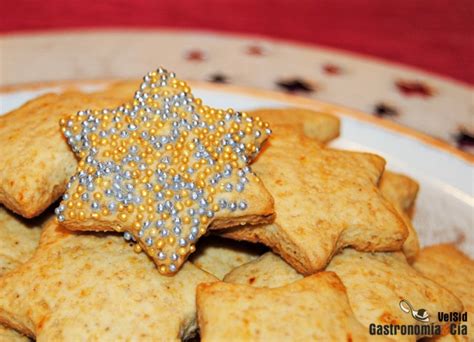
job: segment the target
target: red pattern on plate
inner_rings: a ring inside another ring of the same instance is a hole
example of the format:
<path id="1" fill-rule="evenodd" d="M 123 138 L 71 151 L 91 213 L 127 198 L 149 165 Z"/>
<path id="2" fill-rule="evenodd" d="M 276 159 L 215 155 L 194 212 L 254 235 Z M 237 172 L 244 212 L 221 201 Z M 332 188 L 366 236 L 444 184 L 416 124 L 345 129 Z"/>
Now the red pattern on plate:
<path id="1" fill-rule="evenodd" d="M 185 55 L 186 60 L 196 62 L 200 62 L 206 60 L 207 58 L 204 52 L 199 50 L 190 50 L 192 51 L 188 51 Z"/>
<path id="2" fill-rule="evenodd" d="M 430 97 L 434 95 L 434 89 L 428 85 L 420 81 L 413 81 L 399 80 L 395 82 L 396 86 L 401 93 L 406 96 L 413 96 Z"/>
<path id="3" fill-rule="evenodd" d="M 324 73 L 328 75 L 338 75 L 342 73 L 342 68 L 334 64 L 332 64 L 328 63 L 328 64 L 323 65 L 322 70 L 323 68 Z"/>
<path id="4" fill-rule="evenodd" d="M 249 55 L 256 56 L 260 56 L 264 55 L 264 49 L 260 46 L 256 45 L 252 45 L 247 48 L 246 53 Z"/>

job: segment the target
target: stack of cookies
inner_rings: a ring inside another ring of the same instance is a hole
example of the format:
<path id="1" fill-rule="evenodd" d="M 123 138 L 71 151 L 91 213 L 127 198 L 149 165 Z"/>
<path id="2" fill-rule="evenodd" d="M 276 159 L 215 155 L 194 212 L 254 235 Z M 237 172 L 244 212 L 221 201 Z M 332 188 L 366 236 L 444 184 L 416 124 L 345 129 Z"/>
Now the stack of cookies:
<path id="1" fill-rule="evenodd" d="M 417 182 L 404 175 L 386 171 L 384 158 L 373 154 L 332 149 L 325 145 L 339 136 L 339 118 L 305 109 L 262 109 L 245 113 L 211 108 L 193 96 L 190 87 L 171 73 L 161 68 L 146 75 L 142 82 L 121 82 L 95 94 L 76 91 L 43 95 L 0 118 L 0 203 L 0 336 L 0 340 L 141 340 L 170 341 L 200 338 L 204 341 L 286 341 L 395 339 L 414 340 L 426 337 L 438 340 L 469 340 L 469 335 L 452 335 L 453 325 L 462 330 L 454 317 L 441 321 L 437 313 L 466 312 L 474 314 L 474 298 L 469 284 L 474 283 L 474 262 L 450 244 L 421 248 L 411 218 L 418 190 Z M 408 335 L 376 332 L 379 326 L 427 326 L 441 326 L 440 334 L 421 328 Z M 469 317 L 467 331 L 472 334 L 474 327 Z"/>

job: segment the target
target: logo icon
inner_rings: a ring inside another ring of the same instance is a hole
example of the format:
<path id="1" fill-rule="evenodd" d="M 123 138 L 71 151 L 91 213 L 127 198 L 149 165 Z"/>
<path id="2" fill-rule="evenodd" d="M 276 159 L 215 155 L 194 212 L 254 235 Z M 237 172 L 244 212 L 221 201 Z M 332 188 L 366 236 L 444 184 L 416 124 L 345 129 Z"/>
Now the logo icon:
<path id="1" fill-rule="evenodd" d="M 430 320 L 428 312 L 424 309 L 415 310 L 413 307 L 407 300 L 404 299 L 400 301 L 399 305 L 401 310 L 405 313 L 411 314 L 414 319 L 421 322 L 426 323 L 428 323 Z"/>

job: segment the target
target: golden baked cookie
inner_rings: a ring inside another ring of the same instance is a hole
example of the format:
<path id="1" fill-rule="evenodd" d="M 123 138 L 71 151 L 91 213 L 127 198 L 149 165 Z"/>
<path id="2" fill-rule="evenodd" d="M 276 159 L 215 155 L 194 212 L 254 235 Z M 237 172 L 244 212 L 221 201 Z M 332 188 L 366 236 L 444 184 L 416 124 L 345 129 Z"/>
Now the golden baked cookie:
<path id="1" fill-rule="evenodd" d="M 415 203 L 419 189 L 419 184 L 413 179 L 405 175 L 386 170 L 384 173 L 380 181 L 379 186 L 384 196 L 396 205 L 408 215 Z"/>
<path id="2" fill-rule="evenodd" d="M 447 244 L 441 244 L 423 248 L 413 264 L 413 267 L 430 279 L 438 283 L 454 293 L 463 303 L 464 309 L 468 314 L 468 322 L 460 322 L 467 325 L 468 333 L 467 337 L 458 335 L 454 336 L 450 334 L 441 338 L 437 338 L 436 341 L 469 341 L 474 339 L 474 293 L 473 289 L 474 279 L 474 261 L 455 247 L 455 246 Z"/>
<path id="3" fill-rule="evenodd" d="M 448 290 L 422 275 L 408 264 L 405 257 L 401 252 L 389 253 L 364 253 L 350 249 L 346 249 L 332 259 L 326 270 L 336 273 L 346 288 L 350 304 L 356 318 L 369 330 L 370 324 L 387 325 L 421 325 L 425 324 L 414 319 L 411 314 L 404 313 L 400 308 L 400 300 L 407 300 L 416 310 L 425 309 L 430 316 L 430 323 L 438 324 L 438 312 L 458 312 L 462 310 L 462 304 L 458 298 Z M 257 259 L 236 268 L 224 277 L 225 282 L 261 287 L 273 288 L 288 285 L 303 278 L 294 269 L 278 256 L 270 252 Z M 397 340 L 415 341 L 418 337 L 414 335 L 403 336 L 398 333 Z"/>
<path id="4" fill-rule="evenodd" d="M 370 339 L 369 331 L 358 322 L 349 306 L 345 289 L 338 277 L 333 272 L 321 272 L 289 285 L 274 289 L 258 288 L 221 282 L 199 285 L 197 293 L 198 318 L 202 342 L 225 341 L 364 341 Z"/>
<path id="5" fill-rule="evenodd" d="M 340 132 L 340 121 L 338 117 L 327 113 L 317 112 L 309 109 L 301 108 L 285 108 L 281 109 L 271 108 L 265 108 L 254 110 L 249 112 L 250 115 L 261 117 L 264 121 L 269 122 L 271 126 L 276 125 L 296 125 L 306 136 L 324 144 L 338 137 Z"/>
<path id="6" fill-rule="evenodd" d="M 342 253 L 336 255 L 326 269 L 335 273 L 339 276 L 347 290 L 350 304 L 355 315 L 362 324 L 368 327 L 372 324 L 424 325 L 425 323 L 414 319 L 410 313 L 403 312 L 400 307 L 400 301 L 405 300 L 416 310 L 424 309 L 429 314 L 429 323 L 447 325 L 447 323 L 438 321 L 438 312 L 459 312 L 463 310 L 463 306 L 459 298 L 449 291 L 421 274 L 409 265 L 403 253 L 363 253 L 350 249 L 345 249 Z M 396 336 L 401 340 L 414 341 L 424 335 L 415 336 Z"/>
<path id="7" fill-rule="evenodd" d="M 75 171 L 77 164 L 76 160 L 60 131 L 59 120 L 64 114 L 71 114 L 86 108 L 92 109 L 113 107 L 121 103 L 120 101 L 77 92 L 67 92 L 62 94 L 47 94 L 34 99 L 5 115 L 0 117 L 0 144 L 2 148 L 0 160 L 0 203 L 20 215 L 29 218 L 39 215 L 52 203 L 60 197 L 65 190 L 66 184 Z"/>
<path id="8" fill-rule="evenodd" d="M 103 90 L 97 92 L 97 95 L 106 97 L 115 98 L 125 101 L 132 99 L 135 93 L 139 88 L 142 81 L 140 80 L 124 80 L 122 81 L 118 81 L 113 83 L 108 86 Z"/>
<path id="9" fill-rule="evenodd" d="M 384 169 L 385 160 L 373 154 L 352 152 L 321 148 L 317 142 L 304 136 L 297 134 L 289 127 L 274 126 L 274 132 L 268 143 L 258 158 L 253 164 L 253 168 L 261 178 L 275 200 L 276 219 L 274 223 L 266 225 L 238 227 L 220 232 L 223 236 L 235 239 L 262 243 L 270 247 L 298 271 L 307 275 L 324 269 L 334 254 L 344 247 L 350 246 L 363 251 L 385 251 L 400 250 L 408 234 L 405 224 L 395 209 L 381 194 L 377 186 L 380 177 Z"/>
<path id="10" fill-rule="evenodd" d="M 45 226 L 38 249 L 30 260 L 13 271 L 0 278 L 0 322 L 14 328 L 39 341 L 66 340 L 151 340 L 176 341 L 193 335 L 197 327 L 195 316 L 195 287 L 202 282 L 211 282 L 217 279 L 188 262 L 175 277 L 167 277 L 159 274 L 154 263 L 143 253 L 137 254 L 124 242 L 122 237 L 111 234 L 74 233 L 61 228 L 53 220 Z"/>
<path id="11" fill-rule="evenodd" d="M 252 286 L 257 287 L 263 287 L 274 288 L 284 286 L 303 278 L 303 276 L 294 269 L 277 255 L 272 252 L 267 252 L 257 259 L 247 262 L 227 273 L 223 279 L 225 282 Z"/>
<path id="12" fill-rule="evenodd" d="M 402 174 L 396 173 L 389 171 L 385 171 L 380 181 L 379 188 L 386 199 L 390 201 L 397 210 L 407 226 L 409 233 L 407 238 L 403 246 L 403 251 L 409 262 L 412 262 L 418 253 L 420 248 L 420 244 L 418 239 L 418 235 L 411 222 L 409 215 L 418 194 L 419 186 L 417 182 L 409 177 Z"/>
<path id="13" fill-rule="evenodd" d="M 214 235 L 201 238 L 197 245 L 195 253 L 191 255 L 189 260 L 198 267 L 222 280 L 226 274 L 235 268 L 259 257 L 265 249 L 263 246 L 259 246 L 246 242 L 239 242 L 234 240 L 222 238 Z"/>
<path id="14" fill-rule="evenodd" d="M 44 218 L 39 218 L 28 221 L 10 212 L 0 205 L 0 277 L 4 274 L 11 271 L 26 261 L 32 256 L 38 245 L 41 232 L 41 225 Z M 0 324 L 0 342 L 17 342 L 30 341 L 27 337 L 19 333 L 14 330 Z"/>
<path id="15" fill-rule="evenodd" d="M 14 330 L 9 328 L 2 325 L 0 325 L 0 342 L 27 342 L 31 340 L 27 337 Z"/>
<path id="16" fill-rule="evenodd" d="M 40 237 L 42 221 L 46 218 L 41 217 L 37 219 L 28 221 L 10 212 L 0 205 L 0 276 L 7 272 L 12 270 L 28 260 L 32 256 L 38 245 Z"/>

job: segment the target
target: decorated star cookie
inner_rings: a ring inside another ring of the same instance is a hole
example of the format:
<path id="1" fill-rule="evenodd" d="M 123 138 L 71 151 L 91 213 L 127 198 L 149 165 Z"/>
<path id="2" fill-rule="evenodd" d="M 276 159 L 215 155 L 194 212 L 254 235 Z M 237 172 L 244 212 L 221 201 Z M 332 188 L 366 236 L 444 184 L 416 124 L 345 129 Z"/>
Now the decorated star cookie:
<path id="1" fill-rule="evenodd" d="M 279 254 L 298 271 L 304 274 L 311 274 L 323 269 L 336 252 L 347 245 L 363 251 L 385 251 L 400 250 L 407 236 L 407 228 L 395 209 L 381 194 L 376 185 L 384 169 L 384 160 L 376 155 L 321 148 L 317 142 L 304 136 L 295 134 L 293 130 L 286 127 L 274 126 L 275 130 L 265 149 L 253 165 L 254 170 L 261 176 L 275 200 L 275 210 L 277 214 L 274 223 L 252 227 L 248 226 L 222 231 L 224 236 L 236 239 L 264 243 Z"/>
<path id="2" fill-rule="evenodd" d="M 218 282 L 210 284 L 201 284 L 198 288 L 197 295 L 198 317 L 202 342 L 216 341 L 364 341 L 370 338 L 368 330 L 360 324 L 354 316 L 349 305 L 345 289 L 337 276 L 331 272 L 322 272 L 286 286 L 274 289 L 262 289 L 241 285 Z"/>
<path id="3" fill-rule="evenodd" d="M 68 180 L 74 173 L 77 163 L 74 156 L 61 133 L 58 122 L 63 115 L 75 113 L 85 107 L 94 109 L 119 105 L 122 101 L 117 98 L 110 98 L 77 92 L 68 92 L 61 94 L 46 94 L 28 102 L 19 108 L 5 115 L 0 117 L 0 145 L 2 149 L 0 156 L 0 202 L 13 211 L 25 217 L 30 218 L 38 215 L 63 194 Z"/>
<path id="4" fill-rule="evenodd" d="M 314 139 L 319 142 L 324 144 L 338 137 L 340 132 L 340 120 L 335 116 L 327 113 L 319 112 L 303 108 L 284 108 L 280 109 L 270 108 L 265 108 L 252 111 L 249 112 L 249 115 L 258 116 L 270 124 L 271 126 L 276 125 L 293 125 L 301 131 L 308 137 Z"/>
<path id="5" fill-rule="evenodd" d="M 56 211 L 58 219 L 66 228 L 74 230 L 115 230 L 124 233 L 125 239 L 136 241 L 156 263 L 160 272 L 164 274 L 175 273 L 194 249 L 196 242 L 209 228 L 224 228 L 246 223 L 254 224 L 269 221 L 273 213 L 273 200 L 258 178 L 247 165 L 257 154 L 270 132 L 267 124 L 244 113 L 211 108 L 203 104 L 201 100 L 194 97 L 186 83 L 175 78 L 174 74 L 159 68 L 145 77 L 132 102 L 114 109 L 98 111 L 85 110 L 61 120 L 61 127 L 71 147 L 81 160 L 76 174 L 71 178 L 61 204 Z"/>
<path id="6" fill-rule="evenodd" d="M 464 305 L 464 311 L 466 311 L 468 316 L 468 321 L 461 324 L 467 324 L 468 335 L 462 336 L 458 336 L 448 335 L 436 341 L 472 341 L 474 338 L 474 293 L 472 289 L 474 282 L 474 261 L 457 249 L 454 245 L 442 244 L 423 248 L 413 264 L 413 267 L 430 279 L 438 283 L 451 291 L 460 298 Z"/>
<path id="7" fill-rule="evenodd" d="M 403 251 L 405 255 L 411 263 L 419 252 L 420 246 L 417 233 L 411 222 L 409 215 L 414 205 L 419 188 L 418 183 L 412 179 L 404 175 L 388 171 L 385 171 L 381 179 L 379 186 L 380 189 L 385 198 L 391 202 L 404 221 L 408 229 L 409 234 L 403 245 Z"/>
<path id="8" fill-rule="evenodd" d="M 212 235 L 201 238 L 198 244 L 196 253 L 192 254 L 189 260 L 198 267 L 212 274 L 221 280 L 225 275 L 233 269 L 239 266 L 257 258 L 267 249 L 262 246 L 256 245 L 251 243 L 232 240 L 219 237 L 219 236 Z"/>
<path id="9" fill-rule="evenodd" d="M 38 249 L 30 260 L 0 279 L 0 321 L 40 341 L 65 340 L 84 341 L 95 340 L 116 341 L 133 340 L 176 341 L 191 336 L 196 331 L 195 308 L 195 287 L 202 282 L 211 282 L 217 279 L 188 262 L 175 277 L 163 277 L 157 270 L 153 262 L 143 253 L 136 254 L 124 243 L 122 237 L 111 234 L 75 233 L 59 227 L 54 219 L 45 226 Z"/>

